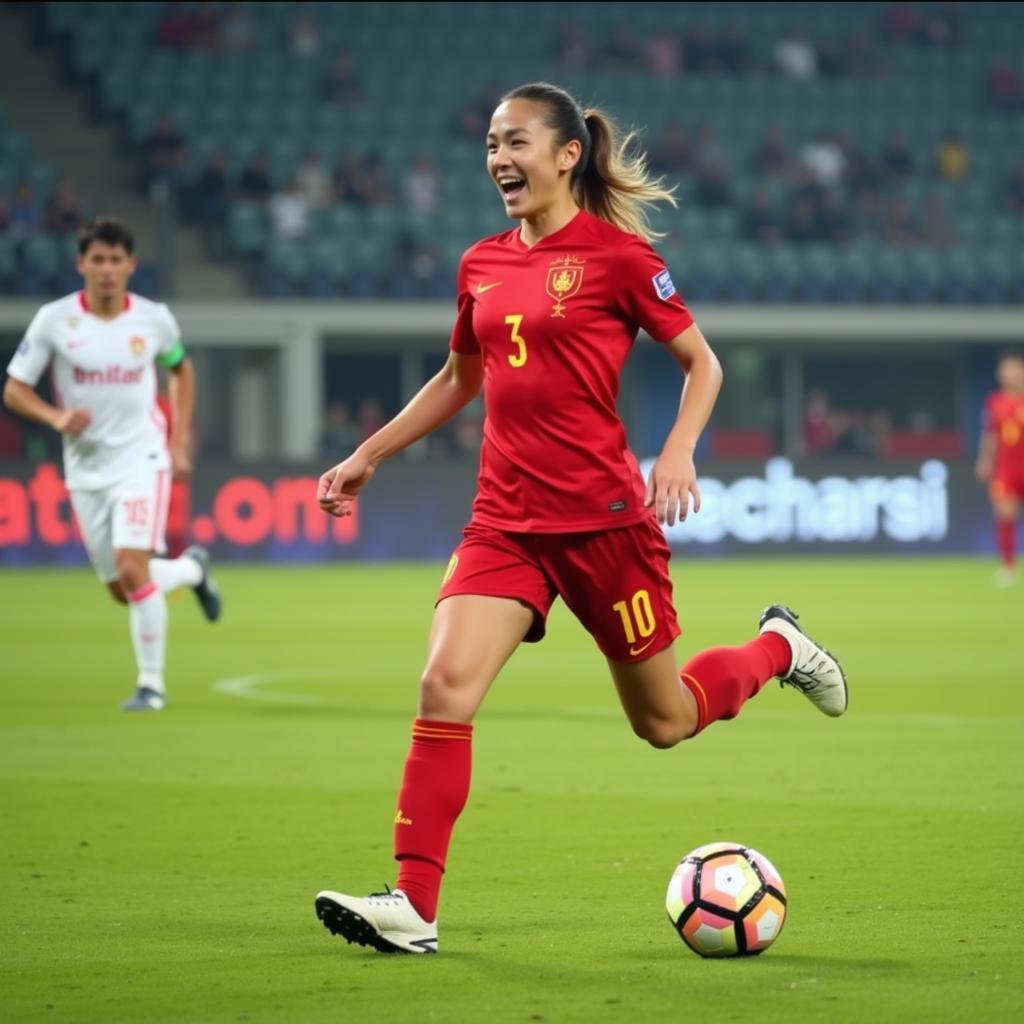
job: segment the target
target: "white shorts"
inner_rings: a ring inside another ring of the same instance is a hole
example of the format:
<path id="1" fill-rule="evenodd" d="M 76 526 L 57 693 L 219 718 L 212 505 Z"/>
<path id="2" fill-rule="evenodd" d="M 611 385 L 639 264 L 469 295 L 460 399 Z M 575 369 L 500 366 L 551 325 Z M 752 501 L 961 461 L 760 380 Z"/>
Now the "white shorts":
<path id="1" fill-rule="evenodd" d="M 170 498 L 171 478 L 169 470 L 146 469 L 107 488 L 96 490 L 74 490 L 70 492 L 71 501 L 90 560 L 101 580 L 108 583 L 118 579 L 114 552 L 119 549 L 135 549 L 162 554 L 166 551 L 164 538 Z"/>

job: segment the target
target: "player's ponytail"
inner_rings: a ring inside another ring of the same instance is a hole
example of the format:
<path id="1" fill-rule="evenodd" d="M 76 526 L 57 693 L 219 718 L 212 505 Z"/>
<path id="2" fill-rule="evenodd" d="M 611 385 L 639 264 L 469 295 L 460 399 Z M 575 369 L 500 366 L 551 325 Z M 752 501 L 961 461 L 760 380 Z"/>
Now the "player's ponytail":
<path id="1" fill-rule="evenodd" d="M 651 241 L 664 236 L 652 229 L 648 219 L 648 211 L 662 201 L 677 206 L 673 189 L 665 186 L 662 179 L 650 177 L 645 154 L 637 146 L 637 134 L 631 131 L 623 137 L 612 119 L 600 109 L 588 108 L 585 112 L 571 95 L 557 86 L 542 82 L 520 86 L 505 95 L 502 100 L 525 99 L 546 105 L 548 113 L 543 122 L 555 132 L 555 146 L 560 147 L 575 139 L 581 143 L 582 154 L 572 174 L 571 185 L 578 204 L 589 213 L 622 229 Z"/>
<path id="2" fill-rule="evenodd" d="M 652 178 L 648 172 L 646 156 L 637 146 L 637 134 L 631 131 L 622 137 L 612 119 L 599 109 L 589 108 L 583 114 L 591 142 L 591 148 L 588 162 L 574 182 L 577 199 L 582 207 L 590 213 L 623 229 L 652 241 L 665 235 L 653 230 L 648 220 L 648 211 L 662 201 L 677 206 L 673 188 L 664 187 L 662 178 Z"/>

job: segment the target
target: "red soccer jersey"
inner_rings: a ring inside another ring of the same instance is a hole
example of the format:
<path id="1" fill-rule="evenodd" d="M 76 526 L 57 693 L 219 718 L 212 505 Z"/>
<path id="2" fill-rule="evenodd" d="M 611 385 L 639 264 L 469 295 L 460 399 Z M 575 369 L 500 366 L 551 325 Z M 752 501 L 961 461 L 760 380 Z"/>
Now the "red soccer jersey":
<path id="1" fill-rule="evenodd" d="M 986 428 L 992 431 L 997 440 L 997 451 L 995 465 L 996 476 L 1006 473 L 1013 475 L 1024 473 L 1024 395 L 1012 395 L 1006 392 L 1001 391 L 990 394 L 986 402 L 985 413 Z"/>
<path id="2" fill-rule="evenodd" d="M 694 322 L 661 260 L 647 242 L 581 210 L 568 225 L 529 248 L 522 243 L 519 228 L 478 242 L 464 254 L 458 275 L 458 314 L 449 346 L 458 353 L 483 355 L 486 416 L 473 521 L 509 532 L 583 532 L 632 525 L 651 513 L 643 507 L 645 485 L 616 410 L 620 373 L 640 327 L 661 343 L 673 339 Z"/>

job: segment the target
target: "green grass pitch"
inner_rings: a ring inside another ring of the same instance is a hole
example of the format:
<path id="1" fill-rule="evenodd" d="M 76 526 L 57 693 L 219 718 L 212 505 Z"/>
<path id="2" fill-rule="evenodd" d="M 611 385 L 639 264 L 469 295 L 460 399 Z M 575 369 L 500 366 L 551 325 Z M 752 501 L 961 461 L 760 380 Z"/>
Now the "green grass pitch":
<path id="1" fill-rule="evenodd" d="M 520 649 L 476 720 L 474 793 L 456 832 L 443 895 L 439 957 L 386 957 L 331 937 L 314 917 L 313 897 L 320 887 L 372 892 L 393 881 L 390 827 L 440 566 L 237 567 L 220 570 L 227 615 L 216 628 L 203 623 L 189 593 L 173 599 L 167 712 L 133 717 L 117 710 L 134 679 L 125 618 L 87 571 L 4 571 L 0 576 L 3 652 L 0 710 L 3 1015 L 9 1021 L 371 1022 L 818 1021 L 1024 1020 L 1024 588 L 996 590 L 988 562 L 959 560 L 674 562 L 684 635 L 678 653 L 750 637 L 763 604 L 784 599 L 842 660 L 851 680 L 851 711 L 838 722 L 821 717 L 797 692 L 771 685 L 740 716 L 669 752 L 652 750 L 631 736 L 597 650 L 563 608 L 555 609 L 545 643 Z M 721 838 L 762 849 L 781 870 L 791 897 L 788 922 L 777 944 L 761 958 L 702 962 L 673 934 L 662 905 L 675 862 L 693 847 Z"/>

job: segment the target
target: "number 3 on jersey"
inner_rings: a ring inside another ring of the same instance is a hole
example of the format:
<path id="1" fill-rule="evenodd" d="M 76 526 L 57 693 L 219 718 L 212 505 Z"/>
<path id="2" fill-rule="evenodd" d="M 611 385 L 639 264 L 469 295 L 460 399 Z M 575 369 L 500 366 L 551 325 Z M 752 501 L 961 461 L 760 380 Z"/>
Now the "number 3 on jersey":
<path id="1" fill-rule="evenodd" d="M 523 315 L 519 314 L 513 314 L 505 316 L 504 323 L 512 327 L 511 340 L 517 347 L 517 353 L 508 355 L 508 362 L 514 368 L 520 368 L 525 365 L 527 358 L 526 341 L 519 332 L 522 325 Z"/>

